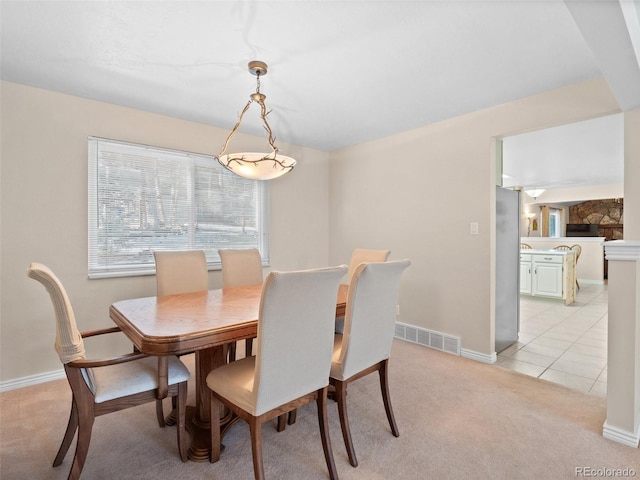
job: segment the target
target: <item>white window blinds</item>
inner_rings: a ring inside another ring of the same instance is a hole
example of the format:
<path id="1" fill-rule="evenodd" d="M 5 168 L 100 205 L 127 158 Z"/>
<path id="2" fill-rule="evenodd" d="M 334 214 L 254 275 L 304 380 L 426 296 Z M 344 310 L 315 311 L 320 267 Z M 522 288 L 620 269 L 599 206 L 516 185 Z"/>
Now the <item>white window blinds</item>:
<path id="1" fill-rule="evenodd" d="M 213 157 L 209 156 L 90 137 L 89 142 L 89 233 L 89 278 L 150 274 L 155 272 L 153 250 L 175 250 L 204 249 L 210 268 L 219 268 L 220 262 L 217 250 L 221 248 L 259 248 L 264 264 L 268 264 L 267 182 L 244 179 L 227 171 Z"/>

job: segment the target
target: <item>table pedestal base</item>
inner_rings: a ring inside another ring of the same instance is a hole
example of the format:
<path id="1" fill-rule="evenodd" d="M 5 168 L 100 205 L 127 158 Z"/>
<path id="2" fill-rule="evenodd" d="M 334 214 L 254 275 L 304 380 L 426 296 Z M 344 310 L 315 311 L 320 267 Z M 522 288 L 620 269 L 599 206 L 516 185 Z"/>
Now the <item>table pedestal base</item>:
<path id="1" fill-rule="evenodd" d="M 211 444 L 210 439 L 210 424 L 205 424 L 197 418 L 197 408 L 188 405 L 186 417 L 186 429 L 189 433 L 191 437 L 191 443 L 188 450 L 188 456 L 189 460 L 197 462 L 210 461 Z M 229 411 L 225 416 L 221 418 L 221 438 L 223 438 L 227 431 L 240 419 Z M 225 445 L 221 445 L 221 452 L 225 450 Z"/>
<path id="2" fill-rule="evenodd" d="M 188 457 L 190 461 L 201 462 L 208 461 L 210 457 L 211 446 L 210 439 L 210 424 L 204 424 L 198 419 L 196 407 L 189 406 L 187 407 L 186 422 L 186 428 L 191 438 L 191 442 L 188 451 Z"/>
<path id="3" fill-rule="evenodd" d="M 186 428 L 191 437 L 191 443 L 188 452 L 189 459 L 198 462 L 209 461 L 211 449 L 209 408 L 210 400 L 210 392 L 206 384 L 206 377 L 211 370 L 225 364 L 227 352 L 226 345 L 196 352 L 196 407 L 188 406 L 186 414 Z M 238 419 L 231 411 L 224 409 L 220 413 L 221 438 Z M 225 448 L 221 445 L 221 451 Z"/>

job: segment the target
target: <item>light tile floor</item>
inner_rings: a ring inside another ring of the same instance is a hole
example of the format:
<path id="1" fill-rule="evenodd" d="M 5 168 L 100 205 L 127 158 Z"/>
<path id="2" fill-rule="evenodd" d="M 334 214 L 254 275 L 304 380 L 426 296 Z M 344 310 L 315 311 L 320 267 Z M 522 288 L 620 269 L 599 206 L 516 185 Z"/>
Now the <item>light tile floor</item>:
<path id="1" fill-rule="evenodd" d="M 520 296 L 520 328 L 519 341 L 498 354 L 497 365 L 506 368 L 582 391 L 601 396 L 606 396 L 607 373 L 607 328 L 608 314 L 607 285 L 581 284 L 575 303 L 565 306 L 562 301 L 537 297 Z"/>

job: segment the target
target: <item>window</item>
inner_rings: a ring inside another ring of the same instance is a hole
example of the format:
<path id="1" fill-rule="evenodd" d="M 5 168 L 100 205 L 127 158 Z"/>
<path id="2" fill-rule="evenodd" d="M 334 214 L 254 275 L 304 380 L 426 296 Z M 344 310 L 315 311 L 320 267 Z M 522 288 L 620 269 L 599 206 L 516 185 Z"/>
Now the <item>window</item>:
<path id="1" fill-rule="evenodd" d="M 560 209 L 550 208 L 549 211 L 549 237 L 562 237 L 562 215 Z"/>
<path id="2" fill-rule="evenodd" d="M 217 252 L 218 248 L 259 248 L 264 264 L 268 264 L 268 182 L 244 179 L 226 170 L 211 156 L 89 137 L 89 229 L 89 278 L 151 274 L 155 271 L 153 250 L 173 250 L 204 249 L 210 269 L 219 268 L 220 260 Z"/>

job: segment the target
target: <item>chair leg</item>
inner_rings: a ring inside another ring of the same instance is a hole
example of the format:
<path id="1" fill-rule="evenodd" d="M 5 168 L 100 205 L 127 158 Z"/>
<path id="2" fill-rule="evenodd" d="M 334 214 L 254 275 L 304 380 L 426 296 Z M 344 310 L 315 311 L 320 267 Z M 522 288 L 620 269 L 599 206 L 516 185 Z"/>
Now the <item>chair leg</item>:
<path id="1" fill-rule="evenodd" d="M 210 409 L 209 413 L 210 423 L 210 441 L 211 445 L 210 462 L 215 463 L 220 459 L 221 445 L 220 418 L 220 402 L 212 395 L 210 395 Z"/>
<path id="2" fill-rule="evenodd" d="M 78 431 L 75 455 L 69 475 L 67 480 L 79 480 L 88 452 L 94 420 L 93 412 L 84 412 L 78 411 Z"/>
<path id="3" fill-rule="evenodd" d="M 251 443 L 254 473 L 255 480 L 265 480 L 262 451 L 262 443 L 261 434 L 262 426 L 255 416 L 250 419 L 249 425 L 251 436 Z"/>
<path id="4" fill-rule="evenodd" d="M 250 357 L 252 354 L 252 352 L 253 338 L 249 338 L 245 340 L 245 355 L 246 357 Z"/>
<path id="5" fill-rule="evenodd" d="M 177 401 L 177 397 L 173 396 L 171 399 L 172 407 L 172 411 L 166 416 L 164 415 L 163 406 L 163 399 L 156 400 L 156 413 L 158 420 L 159 426 L 162 428 L 166 426 L 172 426 L 176 424 Z"/>
<path id="6" fill-rule="evenodd" d="M 379 370 L 380 382 L 381 390 L 386 413 L 390 426 L 392 433 L 395 437 L 399 437 L 399 432 L 394 416 L 391 404 L 388 382 L 388 366 L 389 358 L 383 361 Z"/>
<path id="7" fill-rule="evenodd" d="M 329 474 L 331 480 L 337 480 L 338 476 L 331 445 L 329 433 L 329 428 L 327 414 L 327 394 L 328 387 L 318 390 L 316 402 L 317 402 L 319 426 L 325 458 Z"/>
<path id="8" fill-rule="evenodd" d="M 353 445 L 348 418 L 346 402 L 347 389 L 347 385 L 345 382 L 337 380 L 333 380 L 335 387 L 335 396 L 338 406 L 338 410 L 342 433 L 350 464 L 354 467 L 359 466 Z"/>
<path id="9" fill-rule="evenodd" d="M 69 419 L 66 431 L 62 442 L 58 452 L 54 460 L 53 465 L 55 467 L 60 465 L 64 459 L 66 455 L 74 437 L 76 431 L 78 427 L 78 417 L 77 406 L 75 400 L 76 399 L 72 399 L 72 405 Z"/>
<path id="10" fill-rule="evenodd" d="M 277 431 L 280 432 L 284 431 L 286 428 L 286 424 L 292 425 L 295 424 L 297 416 L 297 409 L 293 409 L 287 414 L 282 414 L 278 416 L 277 421 Z"/>
<path id="11" fill-rule="evenodd" d="M 288 424 L 291 425 L 295 424 L 297 417 L 297 409 L 293 409 L 295 410 L 291 410 L 288 414 Z"/>
<path id="12" fill-rule="evenodd" d="M 284 431 L 286 428 L 286 422 L 287 414 L 282 414 L 277 417 L 277 431 L 280 432 Z"/>
<path id="13" fill-rule="evenodd" d="M 158 423 L 161 429 L 165 427 L 165 425 L 163 407 L 163 400 L 161 399 L 157 399 L 156 402 L 156 412 Z"/>
<path id="14" fill-rule="evenodd" d="M 172 426 L 176 424 L 176 420 L 177 404 L 177 396 L 176 398 L 175 396 L 171 398 L 172 407 L 172 411 L 169 415 L 165 417 L 164 421 L 166 426 Z"/>
<path id="15" fill-rule="evenodd" d="M 188 392 L 187 382 L 186 381 L 179 384 L 179 391 L 177 397 L 177 438 L 179 454 L 182 462 L 186 462 L 188 459 L 186 443 L 186 400 Z"/>
<path id="16" fill-rule="evenodd" d="M 228 344 L 228 359 L 229 363 L 230 363 L 236 360 L 236 342 L 232 342 Z"/>

